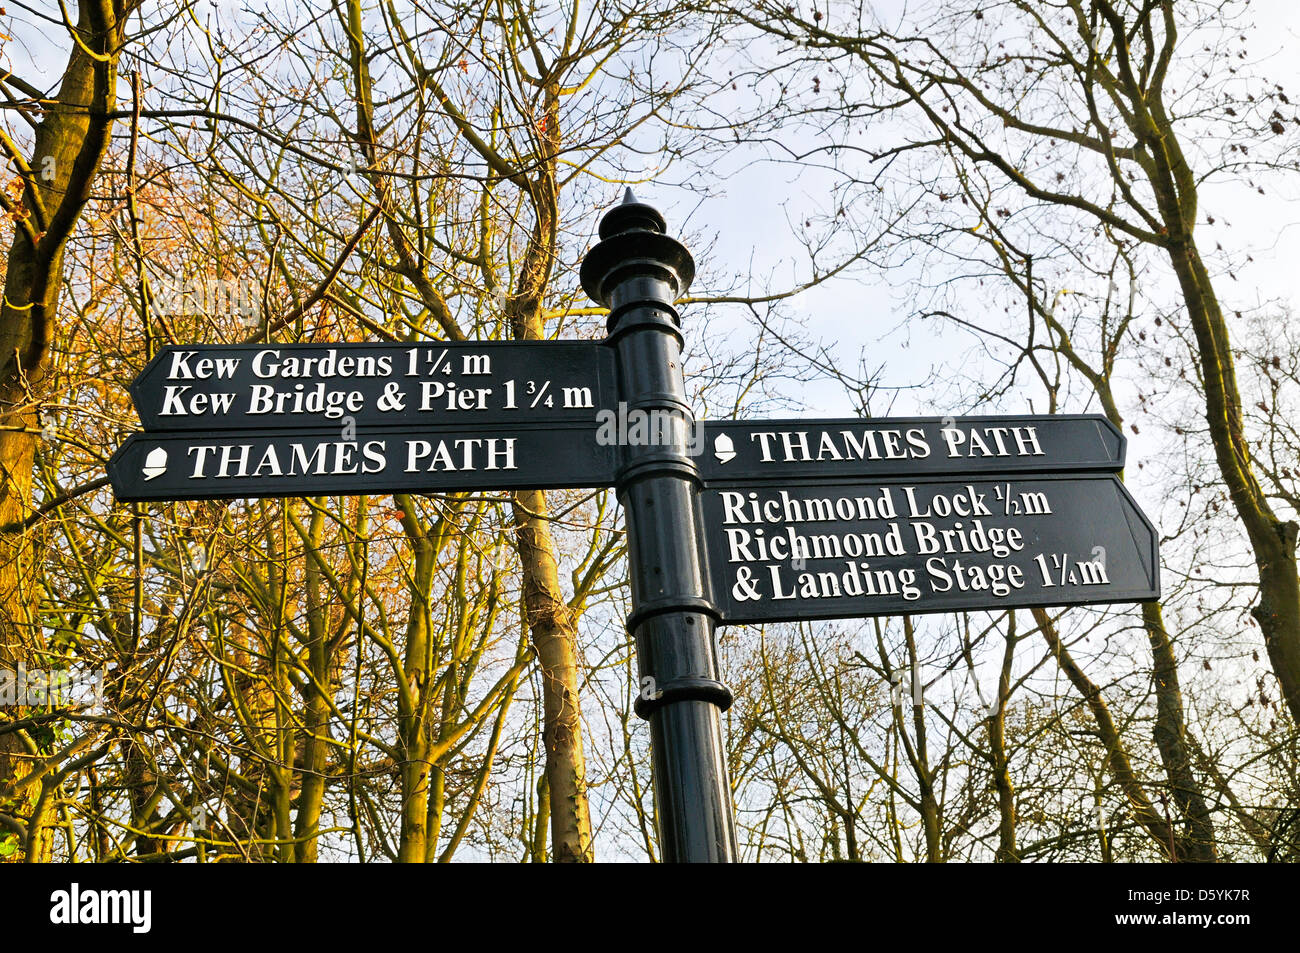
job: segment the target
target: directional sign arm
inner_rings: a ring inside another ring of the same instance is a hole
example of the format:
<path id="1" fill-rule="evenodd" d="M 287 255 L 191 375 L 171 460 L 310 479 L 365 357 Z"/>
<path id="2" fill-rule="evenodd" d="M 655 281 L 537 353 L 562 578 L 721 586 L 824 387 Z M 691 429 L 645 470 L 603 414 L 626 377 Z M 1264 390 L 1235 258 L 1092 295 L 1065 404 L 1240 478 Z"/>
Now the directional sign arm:
<path id="1" fill-rule="evenodd" d="M 1157 533 L 1115 476 L 1064 475 L 961 480 L 930 478 L 888 482 L 832 481 L 783 486 L 740 482 L 707 486 L 703 495 L 709 568 L 724 620 L 731 623 L 790 621 L 884 615 L 1148 601 L 1160 597 Z"/>
<path id="2" fill-rule="evenodd" d="M 543 427 L 450 429 L 372 432 L 348 441 L 338 431 L 183 434 L 132 434 L 109 462 L 109 474 L 116 497 L 124 501 L 214 499 L 536 488 L 544 489 L 613 486 L 617 464 L 617 448 L 598 443 L 595 425 L 551 425 Z"/>
<path id="3" fill-rule="evenodd" d="M 1110 421 L 1101 415 L 1041 415 L 1017 417 L 791 419 L 755 421 L 706 421 L 700 468 L 706 481 L 756 479 L 888 478 L 910 474 L 1117 472 L 1123 470 L 1126 440 Z"/>
<path id="4" fill-rule="evenodd" d="M 510 423 L 589 420 L 596 410 L 617 404 L 613 352 L 607 345 L 587 342 L 422 342 L 412 343 L 217 345 L 168 346 L 161 350 L 131 385 L 131 395 L 146 431 L 183 431 L 303 429 L 341 425 L 347 419 L 360 429 L 420 426 L 472 426 Z"/>

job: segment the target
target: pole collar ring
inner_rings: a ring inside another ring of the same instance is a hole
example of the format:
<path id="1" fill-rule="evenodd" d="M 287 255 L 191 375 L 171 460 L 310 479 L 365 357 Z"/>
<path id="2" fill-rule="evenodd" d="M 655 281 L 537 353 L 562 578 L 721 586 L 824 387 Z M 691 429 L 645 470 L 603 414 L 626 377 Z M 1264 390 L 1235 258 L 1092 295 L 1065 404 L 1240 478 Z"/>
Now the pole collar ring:
<path id="1" fill-rule="evenodd" d="M 669 704 L 686 701 L 698 701 L 709 702 L 717 706 L 722 711 L 726 711 L 734 701 L 734 695 L 726 685 L 714 679 L 695 676 L 681 676 L 657 687 L 653 697 L 647 698 L 642 695 L 637 695 L 634 705 L 635 713 L 643 719 L 649 720 L 655 711 Z"/>

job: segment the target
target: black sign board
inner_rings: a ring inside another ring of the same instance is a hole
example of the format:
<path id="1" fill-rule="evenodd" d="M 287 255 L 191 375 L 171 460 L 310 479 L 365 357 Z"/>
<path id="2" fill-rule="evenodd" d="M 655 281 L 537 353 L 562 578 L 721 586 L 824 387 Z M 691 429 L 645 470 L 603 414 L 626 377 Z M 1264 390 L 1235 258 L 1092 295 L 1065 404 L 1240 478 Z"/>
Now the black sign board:
<path id="1" fill-rule="evenodd" d="M 707 487 L 703 493 L 704 534 L 715 601 L 728 623 L 788 621 L 897 614 L 1147 601 L 1159 597 L 1157 535 L 1116 476 L 1096 475 L 865 482 L 845 481 L 779 486 L 749 483 Z"/>
<path id="2" fill-rule="evenodd" d="M 597 443 L 594 423 L 531 427 L 476 427 L 463 429 L 379 430 L 348 436 L 337 429 L 290 433 L 275 431 L 162 434 L 132 434 L 112 458 L 108 468 L 115 496 L 124 501 L 214 499 L 536 488 L 541 489 L 613 486 L 618 465 L 618 448 Z"/>
<path id="3" fill-rule="evenodd" d="M 761 479 L 891 478 L 911 475 L 1080 472 L 1118 472 L 1123 469 L 1126 444 L 1124 436 L 1102 415 L 1041 415 L 1037 416 L 975 416 L 956 418 L 796 419 L 752 421 L 705 421 L 703 446 L 696 460 L 705 481 Z"/>
<path id="4" fill-rule="evenodd" d="M 146 431 L 305 429 L 338 426 L 350 418 L 359 430 L 395 426 L 440 426 L 465 428 L 509 423 L 592 420 L 596 409 L 616 404 L 616 383 L 612 350 L 601 343 L 571 342 L 480 342 L 395 344 L 383 343 L 165 346 L 130 386 L 133 400 Z"/>

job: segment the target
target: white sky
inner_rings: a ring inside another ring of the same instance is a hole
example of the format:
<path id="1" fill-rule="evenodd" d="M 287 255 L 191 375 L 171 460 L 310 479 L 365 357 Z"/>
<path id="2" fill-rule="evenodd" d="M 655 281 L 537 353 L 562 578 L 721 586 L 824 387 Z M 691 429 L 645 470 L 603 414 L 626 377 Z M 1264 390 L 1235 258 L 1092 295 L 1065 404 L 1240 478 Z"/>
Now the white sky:
<path id="1" fill-rule="evenodd" d="M 1218 241 L 1231 251 L 1247 252 L 1255 259 L 1236 272 L 1238 281 L 1220 280 L 1215 288 L 1228 301 L 1244 307 L 1270 301 L 1287 302 L 1300 315 L 1300 286 L 1295 279 L 1300 262 L 1300 176 L 1274 179 L 1266 196 L 1241 183 L 1207 185 L 1201 192 L 1202 221 L 1196 233 L 1203 247 L 1211 250 Z M 870 346 L 873 365 L 887 364 L 885 383 L 903 388 L 921 381 L 934 363 L 963 361 L 969 339 L 956 334 L 907 343 L 905 334 L 893 333 L 908 310 L 910 274 L 903 272 L 853 280 L 837 280 L 800 295 L 790 310 L 806 318 L 809 330 L 839 353 L 848 367 L 856 366 L 858 350 Z M 676 201 L 662 190 L 652 197 L 667 210 L 671 229 L 688 214 L 691 226 L 721 236 L 717 248 L 728 267 L 737 268 L 753 258 L 755 275 L 790 275 L 803 249 L 791 237 L 783 204 L 790 204 L 792 220 L 827 191 L 817 173 L 797 175 L 789 167 L 751 166 L 718 184 L 723 194 L 698 203 L 694 195 Z M 1266 63 L 1269 77 L 1300 96 L 1300 4 L 1293 0 L 1253 0 L 1251 7 L 1259 30 L 1249 46 L 1253 57 Z M 800 395 L 809 416 L 827 416 L 852 412 L 839 386 L 829 382 L 807 389 Z M 900 390 L 893 414 L 936 413 L 927 392 Z M 905 5 L 901 0 L 873 4 L 884 13 Z M 1217 217 L 1217 225 L 1204 224 L 1205 212 Z M 734 165 L 740 166 L 746 159 L 737 154 Z M 687 313 L 687 332 L 693 331 Z"/>

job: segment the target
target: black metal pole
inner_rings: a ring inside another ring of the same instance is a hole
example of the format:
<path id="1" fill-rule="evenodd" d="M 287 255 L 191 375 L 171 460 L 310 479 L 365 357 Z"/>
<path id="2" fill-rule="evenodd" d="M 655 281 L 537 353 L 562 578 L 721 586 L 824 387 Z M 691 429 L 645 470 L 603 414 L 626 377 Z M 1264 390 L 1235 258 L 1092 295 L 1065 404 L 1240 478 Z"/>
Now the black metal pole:
<path id="1" fill-rule="evenodd" d="M 616 489 L 627 522 L 633 611 L 626 624 L 637 645 L 642 690 L 635 705 L 638 715 L 650 721 L 656 810 L 662 857 L 667 862 L 732 862 L 737 856 L 735 821 L 719 716 L 732 702 L 732 692 L 720 681 L 714 639 L 719 614 L 712 602 L 704 560 L 698 471 L 688 449 L 694 428 L 682 373 L 680 317 L 673 305 L 694 278 L 694 263 L 686 247 L 666 234 L 666 221 L 656 209 L 636 201 L 629 188 L 623 202 L 607 213 L 599 224 L 601 241 L 588 253 L 581 267 L 582 286 L 593 299 L 609 308 L 608 335 L 618 357 L 621 417 L 629 422 Z"/>

